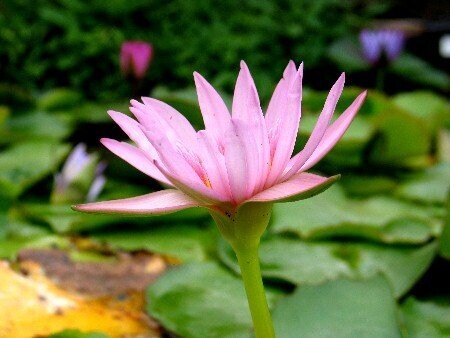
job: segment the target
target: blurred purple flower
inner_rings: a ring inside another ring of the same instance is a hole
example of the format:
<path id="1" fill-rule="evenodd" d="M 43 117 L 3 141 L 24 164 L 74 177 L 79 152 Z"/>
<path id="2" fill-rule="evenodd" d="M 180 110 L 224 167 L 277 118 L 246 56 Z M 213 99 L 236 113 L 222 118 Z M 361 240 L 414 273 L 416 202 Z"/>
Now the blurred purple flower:
<path id="1" fill-rule="evenodd" d="M 151 44 L 143 41 L 126 41 L 121 45 L 120 60 L 120 65 L 122 73 L 126 76 L 131 76 L 136 79 L 140 80 L 144 77 L 148 69 L 151 60 L 153 55 L 153 48 Z"/>
<path id="2" fill-rule="evenodd" d="M 405 37 L 404 33 L 398 30 L 392 30 L 384 29 L 372 30 L 366 29 L 361 31 L 359 37 L 362 48 L 362 54 L 367 61 L 373 64 L 378 63 L 383 53 L 387 58 L 391 62 L 398 58 L 404 47 Z"/>
<path id="3" fill-rule="evenodd" d="M 88 202 L 92 202 L 97 198 L 106 183 L 106 179 L 103 173 L 107 165 L 103 162 L 98 163 L 98 159 L 96 154 L 88 154 L 86 150 L 86 145 L 80 142 L 72 151 L 67 158 L 60 173 L 55 174 L 54 189 L 52 195 L 52 201 L 56 203 L 63 202 L 73 202 L 83 197 Z"/>

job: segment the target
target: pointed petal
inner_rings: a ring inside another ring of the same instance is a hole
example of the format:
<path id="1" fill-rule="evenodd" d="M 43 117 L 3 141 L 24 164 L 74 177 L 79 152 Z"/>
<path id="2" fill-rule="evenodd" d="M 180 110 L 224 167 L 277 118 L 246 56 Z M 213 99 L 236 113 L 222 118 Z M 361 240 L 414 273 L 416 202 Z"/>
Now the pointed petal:
<path id="1" fill-rule="evenodd" d="M 237 79 L 233 97 L 232 110 L 232 117 L 249 123 L 262 117 L 262 111 L 261 111 L 259 98 L 255 84 L 247 66 L 244 61 L 241 61 L 241 69 Z"/>
<path id="2" fill-rule="evenodd" d="M 227 127 L 230 123 L 231 116 L 223 100 L 213 87 L 198 73 L 194 72 L 194 78 L 200 107 L 206 129 L 213 133 L 215 137 L 220 137 L 220 131 Z"/>
<path id="3" fill-rule="evenodd" d="M 155 165 L 172 184 L 188 195 L 194 197 L 198 200 L 207 202 L 218 201 L 223 201 L 227 199 L 218 192 L 208 187 L 204 170 L 199 162 L 194 164 L 196 153 L 190 154 L 186 152 L 190 149 L 184 149 L 182 144 L 174 145 L 158 130 L 149 130 L 143 129 L 144 132 L 159 154 L 160 160 L 154 162 Z M 187 162 L 190 156 L 194 157 L 191 162 Z M 196 164 L 198 166 L 192 166 Z"/>
<path id="4" fill-rule="evenodd" d="M 181 114 L 166 104 L 163 108 L 158 104 L 147 105 L 131 99 L 131 105 L 130 110 L 144 127 L 149 130 L 157 129 L 164 133 L 168 139 L 175 143 L 176 142 L 182 142 L 188 147 L 196 147 L 196 133 L 194 129 L 187 121 L 181 122 L 184 118 L 180 117 Z"/>
<path id="5" fill-rule="evenodd" d="M 367 91 L 362 92 L 346 110 L 332 124 L 327 130 L 322 140 L 314 152 L 300 169 L 301 171 L 305 171 L 314 166 L 318 162 L 331 150 L 340 139 L 348 128 L 350 124 L 356 115 L 356 114 L 362 105 L 367 95 Z"/>
<path id="6" fill-rule="evenodd" d="M 132 215 L 160 215 L 170 213 L 189 208 L 203 206 L 198 202 L 180 191 L 173 189 L 168 189 L 144 195 L 130 198 L 76 205 L 72 207 L 74 210 L 91 213 L 127 214 Z"/>
<path id="7" fill-rule="evenodd" d="M 224 156 L 219 150 L 219 148 L 214 138 L 209 135 L 207 131 L 202 130 L 198 132 L 199 142 L 203 151 L 199 152 L 199 155 L 213 189 L 219 191 L 222 195 L 226 196 L 230 201 L 232 198 Z"/>
<path id="8" fill-rule="evenodd" d="M 149 142 L 144 134 L 141 129 L 138 122 L 126 115 L 122 113 L 110 110 L 108 113 L 110 116 L 120 127 L 127 135 L 130 139 L 138 145 L 138 147 L 146 151 L 151 156 L 156 156 L 156 152 Z"/>
<path id="9" fill-rule="evenodd" d="M 153 162 L 142 150 L 124 142 L 120 142 L 112 139 L 102 138 L 101 141 L 102 144 L 113 153 L 127 162 L 140 171 L 153 178 L 165 184 L 172 186 L 172 183 L 165 178 L 163 174 L 156 167 Z"/>
<path id="10" fill-rule="evenodd" d="M 245 203 L 258 202 L 291 202 L 311 197 L 323 191 L 333 184 L 339 177 L 339 175 L 330 177 L 329 178 L 309 173 L 302 173 L 298 173 L 293 176 L 287 181 L 275 185 L 261 192 L 245 202 Z"/>
<path id="11" fill-rule="evenodd" d="M 271 151 L 272 155 L 271 168 L 265 186 L 268 187 L 273 185 L 277 181 L 284 170 L 292 154 L 294 147 L 298 131 L 301 113 L 302 82 L 303 68 L 303 62 L 291 80 L 289 84 L 286 80 L 286 88 L 285 96 L 280 99 L 279 106 L 274 108 L 275 112 L 278 117 L 274 125 L 266 122 L 269 129 Z M 288 71 L 284 73 L 290 73 Z"/>
<path id="12" fill-rule="evenodd" d="M 297 172 L 300 168 L 308 159 L 317 147 L 324 135 L 328 127 L 339 99 L 343 91 L 345 80 L 345 74 L 343 73 L 333 86 L 328 95 L 322 111 L 311 134 L 311 135 L 302 151 L 292 158 L 289 162 L 287 166 L 289 168 L 282 178 L 284 181 Z"/>
<path id="13" fill-rule="evenodd" d="M 181 141 L 182 139 L 184 143 L 192 144 L 196 143 L 196 131 L 187 119 L 179 112 L 175 109 L 169 105 L 159 100 L 153 98 L 145 97 L 141 97 L 144 103 L 146 108 L 145 113 L 148 114 L 155 113 L 166 123 L 166 127 L 172 129 Z M 147 111 L 150 109 L 152 111 Z"/>
<path id="14" fill-rule="evenodd" d="M 249 166 L 245 144 L 240 133 L 240 129 L 237 125 L 237 121 L 231 120 L 231 125 L 225 133 L 225 136 L 223 141 L 225 161 L 231 191 L 233 196 L 233 200 L 238 203 L 244 200 L 249 196 L 248 193 Z"/>

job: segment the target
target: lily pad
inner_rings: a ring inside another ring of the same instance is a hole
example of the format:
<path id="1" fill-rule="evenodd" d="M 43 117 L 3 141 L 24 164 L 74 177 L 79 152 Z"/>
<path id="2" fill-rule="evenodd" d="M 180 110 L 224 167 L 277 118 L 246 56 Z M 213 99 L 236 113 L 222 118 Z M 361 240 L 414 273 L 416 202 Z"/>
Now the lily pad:
<path id="1" fill-rule="evenodd" d="M 252 323 L 242 281 L 215 263 L 190 263 L 173 269 L 166 273 L 150 286 L 147 291 L 147 309 L 150 315 L 158 320 L 168 329 L 183 337 L 237 338 L 242 337 L 250 337 Z"/>
<path id="2" fill-rule="evenodd" d="M 441 222 L 431 217 L 426 208 L 422 208 L 385 196 L 378 196 L 360 200 L 348 198 L 340 186 L 335 185 L 323 193 L 312 198 L 295 203 L 275 204 L 273 214 L 273 222 L 270 230 L 276 233 L 293 233 L 302 238 L 330 238 L 343 236 L 357 238 L 364 238 L 386 243 L 422 243 L 439 234 L 441 227 Z"/>
<path id="3" fill-rule="evenodd" d="M 17 197 L 26 189 L 50 173 L 55 171 L 58 166 L 62 161 L 69 151 L 69 146 L 47 142 L 32 142 L 25 143 L 8 148 L 7 150 L 0 154 L 0 191 L 4 194 L 13 198 Z"/>
<path id="4" fill-rule="evenodd" d="M 328 337 L 344 338 L 355 337 L 401 337 L 400 328 L 396 320 L 396 305 L 388 283 L 383 277 L 377 276 L 372 279 L 362 281 L 343 279 L 332 281 L 316 286 L 306 286 L 300 287 L 291 295 L 279 301 L 273 313 L 274 324 L 277 335 L 284 338 L 311 337 L 317 338 Z"/>
<path id="5" fill-rule="evenodd" d="M 408 247 L 384 246 L 367 243 L 312 242 L 305 242 L 294 238 L 272 237 L 261 242 L 260 255 L 262 274 L 264 278 L 284 281 L 298 285 L 314 285 L 344 277 L 363 278 L 371 278 L 377 274 L 382 274 L 387 278 L 396 297 L 400 297 L 408 291 L 427 269 L 435 256 L 438 244 L 434 243 L 421 247 Z M 239 268 L 234 253 L 226 243 L 222 242 L 219 248 L 219 257 L 226 265 L 239 274 Z"/>
<path id="6" fill-rule="evenodd" d="M 17 115 L 12 114 L 3 124 L 0 129 L 0 143 L 5 143 L 28 142 L 35 141 L 40 142 L 44 141 L 61 140 L 71 134 L 72 128 L 69 124 L 58 117 L 45 112 L 28 112 L 30 113 Z"/>
<path id="7" fill-rule="evenodd" d="M 208 258 L 217 238 L 218 233 L 216 229 L 212 227 L 200 226 L 193 224 L 180 223 L 178 224 L 172 224 L 152 225 L 145 230 L 141 229 L 111 232 L 97 233 L 93 234 L 90 238 L 103 242 L 116 249 L 131 251 L 144 250 L 167 255 L 178 259 L 183 262 L 204 260 Z"/>
<path id="8" fill-rule="evenodd" d="M 413 298 L 408 298 L 402 306 L 402 316 L 404 321 L 405 329 L 408 337 L 415 338 L 425 337 L 430 338 L 450 337 L 450 302 L 439 302 L 431 300 L 425 301 L 420 301 Z"/>
<path id="9" fill-rule="evenodd" d="M 409 175 L 398 187 L 395 192 L 397 196 L 406 199 L 426 203 L 431 203 L 444 204 L 447 194 L 450 189 L 450 163 L 446 162 L 443 162 L 435 166 L 420 172 Z"/>

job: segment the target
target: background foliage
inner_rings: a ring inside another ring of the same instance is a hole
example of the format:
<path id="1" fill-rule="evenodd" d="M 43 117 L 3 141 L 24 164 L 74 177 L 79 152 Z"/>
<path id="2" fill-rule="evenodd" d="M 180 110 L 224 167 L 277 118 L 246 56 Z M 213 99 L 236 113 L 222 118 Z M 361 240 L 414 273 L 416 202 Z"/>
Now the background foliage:
<path id="1" fill-rule="evenodd" d="M 217 1 L 205 0 L 191 1 L 175 0 L 163 5 L 158 0 L 112 1 L 93 0 L 88 3 L 80 0 L 36 0 L 31 7 L 29 0 L 5 0 L 0 5 L 0 77 L 2 82 L 17 85 L 27 90 L 39 90 L 62 86 L 73 88 L 91 98 L 125 96 L 127 88 L 121 76 L 115 71 L 118 67 L 118 52 L 123 41 L 129 39 L 141 39 L 153 43 L 156 51 L 148 83 L 163 83 L 174 88 L 181 88 L 192 83 L 192 71 L 197 70 L 222 88 L 228 90 L 232 88 L 238 62 L 244 58 L 256 75 L 258 82 L 264 84 L 260 90 L 266 99 L 287 59 L 304 60 L 311 75 L 324 59 L 328 45 L 338 37 L 349 33 L 386 7 L 375 2 L 345 1 L 333 0 L 301 1 L 285 0 Z"/>

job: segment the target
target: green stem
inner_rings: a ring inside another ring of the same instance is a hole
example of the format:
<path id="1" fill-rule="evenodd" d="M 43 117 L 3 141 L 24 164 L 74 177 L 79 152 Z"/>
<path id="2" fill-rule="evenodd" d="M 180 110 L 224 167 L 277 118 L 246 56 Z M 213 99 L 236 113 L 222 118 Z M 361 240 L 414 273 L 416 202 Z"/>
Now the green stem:
<path id="1" fill-rule="evenodd" d="M 259 241 L 254 245 L 249 245 L 233 246 L 237 257 L 245 287 L 246 292 L 255 331 L 256 338 L 275 338 L 275 335 L 271 318 L 264 290 L 261 274 L 259 259 L 258 255 Z"/>

